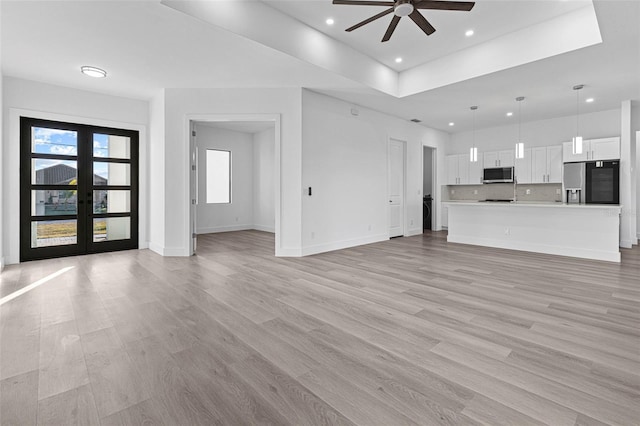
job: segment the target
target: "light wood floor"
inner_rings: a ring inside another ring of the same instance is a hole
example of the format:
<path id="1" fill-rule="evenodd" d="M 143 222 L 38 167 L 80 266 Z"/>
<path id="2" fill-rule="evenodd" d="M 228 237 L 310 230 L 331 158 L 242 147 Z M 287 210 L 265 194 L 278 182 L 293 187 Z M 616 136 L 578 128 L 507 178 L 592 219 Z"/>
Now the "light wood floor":
<path id="1" fill-rule="evenodd" d="M 338 425 L 473 424 L 629 425 L 640 424 L 640 249 L 624 250 L 622 265 L 445 243 L 445 233 L 433 233 L 298 259 L 274 258 L 272 234 L 251 231 L 200 236 L 199 255 L 189 258 L 163 258 L 147 250 L 123 252 L 35 262 L 7 267 L 0 277 L 0 299 L 67 267 L 73 268 L 0 306 L 0 425 L 140 425 L 253 425 Z"/>

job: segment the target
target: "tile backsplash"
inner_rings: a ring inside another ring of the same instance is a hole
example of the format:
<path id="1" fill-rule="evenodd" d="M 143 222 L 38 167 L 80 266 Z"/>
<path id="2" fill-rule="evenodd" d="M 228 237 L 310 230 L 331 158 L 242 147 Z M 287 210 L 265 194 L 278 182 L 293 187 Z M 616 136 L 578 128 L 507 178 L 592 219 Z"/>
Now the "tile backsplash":
<path id="1" fill-rule="evenodd" d="M 497 183 L 495 184 L 467 185 L 457 185 L 443 186 L 442 193 L 444 201 L 449 200 L 474 200 L 497 199 L 513 199 L 514 195 L 514 184 L 503 184 Z M 516 185 L 516 197 L 518 201 L 562 201 L 562 184 L 520 184 Z"/>

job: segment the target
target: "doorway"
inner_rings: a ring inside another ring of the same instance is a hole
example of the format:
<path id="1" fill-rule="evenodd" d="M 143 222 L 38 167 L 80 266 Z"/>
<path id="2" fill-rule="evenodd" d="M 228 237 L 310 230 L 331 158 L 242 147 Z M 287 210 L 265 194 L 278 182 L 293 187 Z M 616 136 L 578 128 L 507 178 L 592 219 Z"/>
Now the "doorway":
<path id="1" fill-rule="evenodd" d="M 136 131 L 21 117 L 20 124 L 21 153 L 20 162 L 20 261 L 138 248 L 138 153 L 139 135 Z"/>
<path id="2" fill-rule="evenodd" d="M 190 120 L 191 152 L 191 207 L 190 212 L 191 254 L 196 254 L 198 234 L 203 234 L 252 229 L 274 233 L 276 245 L 274 251 L 277 256 L 279 220 L 279 186 L 277 185 L 279 172 L 279 139 L 280 135 L 279 116 L 271 115 L 252 115 L 232 117 L 212 115 Z M 225 192 L 223 199 L 212 197 L 212 189 L 222 177 L 226 178 L 220 183 Z M 226 159 L 224 176 L 220 175 L 220 164 L 214 165 L 213 157 L 220 157 L 222 153 Z"/>
<path id="3" fill-rule="evenodd" d="M 389 199 L 389 237 L 392 238 L 404 235 L 405 201 L 405 142 L 394 139 L 389 139 L 388 162 L 388 177 Z"/>
<path id="4" fill-rule="evenodd" d="M 423 227 L 423 231 L 425 231 L 434 229 L 435 217 L 435 204 L 434 200 L 435 188 L 435 148 L 423 146 Z"/>

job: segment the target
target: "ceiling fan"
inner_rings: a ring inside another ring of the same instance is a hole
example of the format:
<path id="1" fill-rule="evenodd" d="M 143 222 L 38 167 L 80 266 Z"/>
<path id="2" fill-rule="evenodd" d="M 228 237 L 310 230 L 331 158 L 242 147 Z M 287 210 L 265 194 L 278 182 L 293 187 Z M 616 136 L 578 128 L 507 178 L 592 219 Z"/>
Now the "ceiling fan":
<path id="1" fill-rule="evenodd" d="M 345 30 L 350 32 L 393 12 L 394 15 L 381 41 L 385 42 L 389 40 L 399 22 L 401 17 L 408 16 L 424 31 L 427 36 L 437 31 L 418 10 L 423 9 L 442 10 L 469 11 L 474 7 L 475 2 L 464 1 L 424 0 L 369 1 L 349 0 L 333 0 L 333 4 L 338 5 L 388 6 L 389 8 Z"/>

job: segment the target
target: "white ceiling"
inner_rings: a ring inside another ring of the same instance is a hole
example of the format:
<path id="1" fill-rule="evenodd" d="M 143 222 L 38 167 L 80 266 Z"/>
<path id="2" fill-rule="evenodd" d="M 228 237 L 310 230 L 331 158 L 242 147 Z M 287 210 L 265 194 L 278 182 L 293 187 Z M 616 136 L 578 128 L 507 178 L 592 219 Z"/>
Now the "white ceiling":
<path id="1" fill-rule="evenodd" d="M 315 29 L 367 55 L 397 71 L 402 71 L 435 59 L 479 44 L 575 10 L 591 2 L 583 0 L 563 1 L 541 1 L 521 0 L 497 1 L 478 0 L 471 12 L 431 10 L 419 10 L 436 29 L 436 32 L 427 37 L 409 17 L 402 18 L 389 41 L 382 43 L 381 40 L 393 16 L 390 14 L 349 33 L 345 29 L 389 8 L 388 7 L 370 6 L 333 5 L 331 0 L 263 0 L 269 5 Z M 466 37 L 465 32 L 471 28 L 475 33 L 473 37 Z M 334 19 L 334 25 L 328 26 L 325 21 L 330 17 Z M 404 58 L 399 65 L 394 60 L 398 57 Z"/>
<path id="2" fill-rule="evenodd" d="M 383 93 L 354 78 L 348 78 L 268 46 L 270 41 L 250 39 L 176 11 L 154 0 L 104 1 L 96 0 L 56 1 L 2 1 L 1 55 L 4 75 L 134 98 L 149 99 L 163 88 L 305 87 L 406 119 L 420 118 L 424 125 L 452 132 L 469 130 L 471 121 L 468 106 L 475 104 L 481 106 L 476 117 L 477 128 L 507 124 L 506 111 L 517 110 L 515 97 L 524 95 L 523 120 L 528 121 L 574 114 L 576 97 L 571 88 L 574 84 L 585 83 L 584 97 L 593 96 L 597 101 L 580 109 L 585 112 L 618 108 L 623 100 L 640 98 L 640 1 L 597 0 L 593 2 L 603 42 L 592 46 L 498 71 L 401 98 Z M 290 0 L 267 2 L 279 10 L 285 7 L 295 21 L 305 22 L 351 49 L 355 49 L 398 72 L 455 51 L 536 25 L 542 21 L 576 9 L 585 1 L 539 0 L 479 0 L 471 12 L 424 12 L 438 31 L 428 38 L 408 19 L 403 19 L 389 43 L 379 43 L 389 18 L 382 18 L 378 29 L 373 23 L 349 34 L 342 30 L 377 12 L 378 8 L 330 5 L 330 1 Z M 110 77 L 101 80 L 91 79 L 80 74 L 78 68 L 87 64 L 106 68 Z M 337 23 L 328 30 L 324 23 L 329 11 Z M 284 37 L 283 28 L 273 24 L 270 35 Z M 463 34 L 469 27 L 477 31 L 474 39 L 466 39 Z M 259 24 L 250 16 L 243 24 L 248 28 Z M 399 54 L 405 59 L 400 68 L 392 61 Z M 457 123 L 452 129 L 446 125 L 451 120 Z"/>

